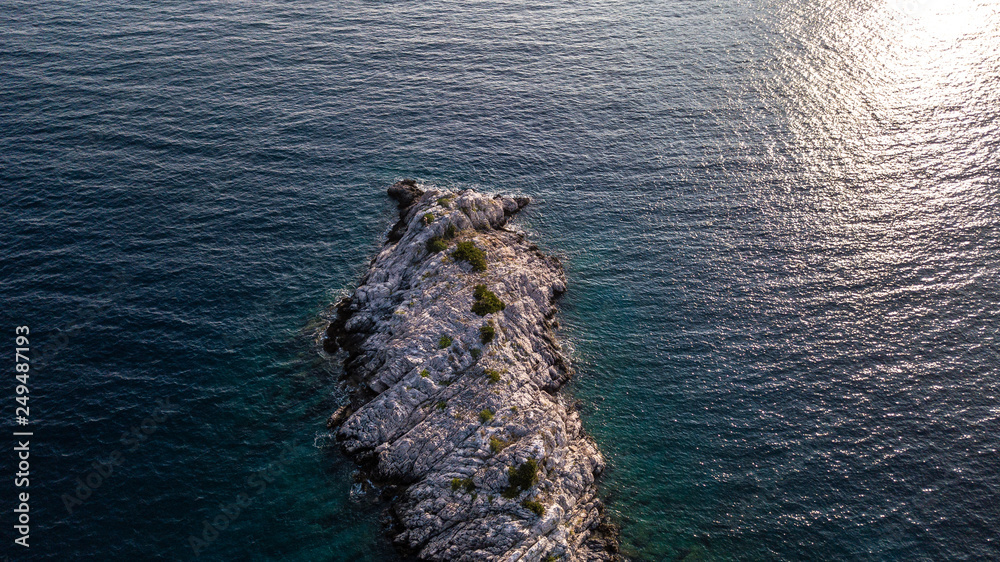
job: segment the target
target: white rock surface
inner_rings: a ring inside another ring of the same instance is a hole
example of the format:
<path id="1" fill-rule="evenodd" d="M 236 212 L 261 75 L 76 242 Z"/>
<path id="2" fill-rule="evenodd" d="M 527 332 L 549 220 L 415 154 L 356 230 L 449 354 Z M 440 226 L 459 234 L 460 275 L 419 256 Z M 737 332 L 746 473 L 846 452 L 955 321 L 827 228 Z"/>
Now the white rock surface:
<path id="1" fill-rule="evenodd" d="M 399 182 L 388 191 L 399 202 L 401 218 L 354 294 L 340 302 L 323 344 L 329 352 L 346 351 L 345 372 L 353 390 L 351 406 L 330 417 L 344 450 L 368 467 L 376 481 L 401 487 L 393 506 L 397 545 L 421 559 L 466 561 L 617 560 L 617 538 L 613 526 L 604 523 L 594 479 L 604 470 L 604 460 L 592 440 L 584 433 L 578 414 L 556 392 L 570 377 L 570 367 L 553 335 L 554 300 L 566 289 L 565 275 L 559 262 L 503 226 L 510 217 L 528 203 L 528 199 L 485 195 L 469 190 L 460 193 L 418 187 L 411 182 Z M 509 471 L 530 459 L 539 462 L 538 483 L 510 497 Z M 484 284 L 506 304 L 505 310 L 482 317 L 472 312 L 476 284 Z M 471 241 L 486 254 L 487 271 L 475 272 L 469 264 L 451 257 L 458 241 Z M 457 232 L 443 252 L 429 253 L 426 242 L 433 237 L 446 237 L 450 224 Z M 495 339 L 482 344 L 479 328 L 489 321 L 495 326 Z M 546 510 L 541 518 L 523 505 L 526 500 L 539 502 Z M 479 413 L 486 409 L 494 413 L 492 421 L 482 422 Z M 454 339 L 446 349 L 438 346 L 442 334 Z M 486 370 L 500 372 L 500 380 L 492 384 Z M 491 447 L 491 437 L 506 445 Z"/>

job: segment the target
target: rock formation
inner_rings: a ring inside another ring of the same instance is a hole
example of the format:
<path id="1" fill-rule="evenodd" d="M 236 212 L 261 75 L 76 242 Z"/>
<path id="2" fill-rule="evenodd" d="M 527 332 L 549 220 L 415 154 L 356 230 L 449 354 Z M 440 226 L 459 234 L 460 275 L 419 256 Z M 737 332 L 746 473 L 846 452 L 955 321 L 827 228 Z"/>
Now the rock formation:
<path id="1" fill-rule="evenodd" d="M 469 561 L 618 560 L 615 528 L 605 522 L 594 479 L 604 470 L 604 460 L 593 442 L 583 431 L 579 416 L 557 391 L 570 378 L 570 367 L 553 335 L 556 298 L 567 289 L 559 260 L 544 255 L 521 235 L 504 228 L 507 220 L 528 203 L 529 199 L 422 188 L 411 181 L 401 181 L 387 190 L 399 205 L 400 217 L 354 294 L 340 301 L 323 342 L 328 353 L 342 352 L 352 400 L 329 419 L 344 450 L 365 467 L 375 481 L 398 489 L 392 507 L 396 544 L 419 559 Z"/>

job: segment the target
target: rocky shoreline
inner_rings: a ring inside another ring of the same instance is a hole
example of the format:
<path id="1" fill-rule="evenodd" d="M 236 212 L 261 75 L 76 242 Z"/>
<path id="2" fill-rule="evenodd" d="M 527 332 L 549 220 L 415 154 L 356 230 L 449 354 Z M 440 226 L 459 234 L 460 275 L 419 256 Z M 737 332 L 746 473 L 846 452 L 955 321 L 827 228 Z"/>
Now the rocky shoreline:
<path id="1" fill-rule="evenodd" d="M 401 181 L 387 191 L 398 203 L 400 217 L 355 292 L 339 302 L 323 341 L 325 351 L 343 358 L 352 403 L 334 412 L 329 423 L 345 452 L 360 463 L 375 481 L 393 488 L 393 539 L 403 551 L 422 560 L 498 561 L 619 560 L 617 530 L 605 520 L 595 483 L 605 463 L 593 440 L 584 433 L 578 413 L 557 392 L 572 372 L 553 334 L 556 298 L 567 289 L 562 265 L 504 225 L 529 199 L 424 188 L 411 181 Z"/>

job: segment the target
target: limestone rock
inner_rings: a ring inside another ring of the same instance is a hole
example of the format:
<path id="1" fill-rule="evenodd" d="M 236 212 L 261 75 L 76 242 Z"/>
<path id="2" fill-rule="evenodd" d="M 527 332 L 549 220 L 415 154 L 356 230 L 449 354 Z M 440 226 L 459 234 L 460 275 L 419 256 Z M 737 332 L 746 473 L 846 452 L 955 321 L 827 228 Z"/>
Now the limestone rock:
<path id="1" fill-rule="evenodd" d="M 403 181 L 387 190 L 398 203 L 401 217 L 355 292 L 337 304 L 337 314 L 325 333 L 324 350 L 346 352 L 345 375 L 352 390 L 352 403 L 330 417 L 343 450 L 369 468 L 374 479 L 399 488 L 393 508 L 399 546 L 425 560 L 533 562 L 550 558 L 569 561 L 618 560 L 615 528 L 605 521 L 595 482 L 606 465 L 594 442 L 584 433 L 578 414 L 557 392 L 572 372 L 552 332 L 556 298 L 567 289 L 562 265 L 504 226 L 530 199 L 488 195 L 469 190 L 456 192 L 416 186 L 416 182 Z M 504 303 L 504 309 L 481 316 L 472 311 L 477 285 L 483 285 Z M 451 256 L 458 242 L 472 242 L 485 256 L 487 271 L 475 271 L 471 264 Z M 493 338 L 484 344 L 483 326 L 493 326 Z M 432 239 L 448 245 L 443 251 L 434 251 Z"/>

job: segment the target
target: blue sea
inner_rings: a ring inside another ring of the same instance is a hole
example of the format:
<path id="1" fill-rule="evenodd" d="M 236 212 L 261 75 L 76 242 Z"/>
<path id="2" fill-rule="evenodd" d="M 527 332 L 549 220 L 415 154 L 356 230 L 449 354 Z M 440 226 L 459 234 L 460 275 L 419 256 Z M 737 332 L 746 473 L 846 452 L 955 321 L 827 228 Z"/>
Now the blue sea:
<path id="1" fill-rule="evenodd" d="M 1000 560 L 1000 4 L 986 0 L 668 0 L 471 1 L 5 0 L 0 7 L 0 326 L 8 376 L 0 387 L 3 555 L 12 560 L 398 561 L 384 530 L 385 504 L 332 442 L 325 419 L 343 401 L 338 366 L 322 358 L 315 343 L 329 305 L 356 285 L 395 217 L 385 187 L 406 177 L 439 187 L 525 194 L 535 199 L 514 224 L 566 265 L 570 289 L 561 302 L 562 333 L 578 370 L 568 391 L 609 461 L 601 491 L 632 560 Z M 29 327 L 28 424 L 16 424 L 15 330 Z M 30 431 L 30 485 L 16 488 L 15 431 Z M 30 493 L 29 548 L 14 544 L 19 492 Z"/>

